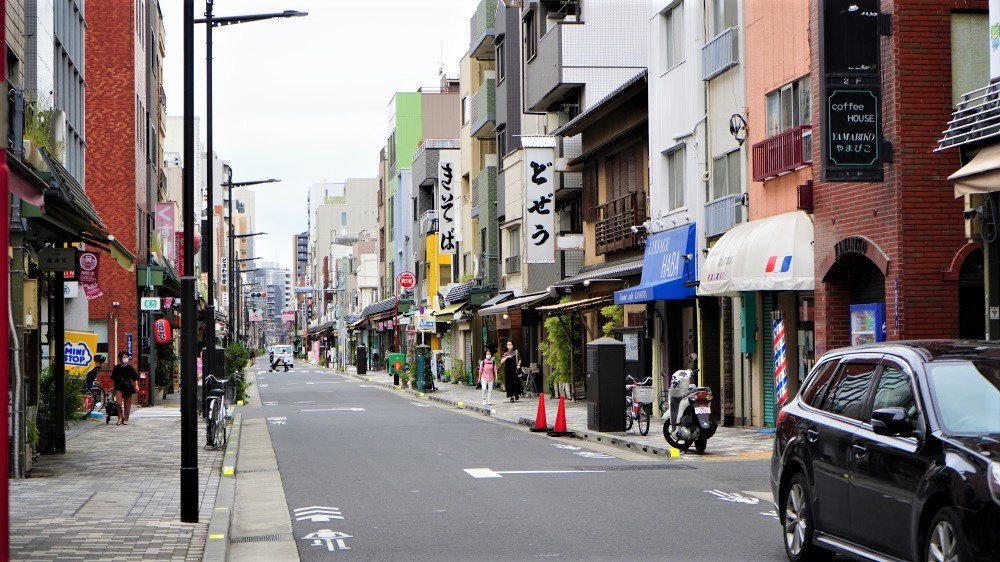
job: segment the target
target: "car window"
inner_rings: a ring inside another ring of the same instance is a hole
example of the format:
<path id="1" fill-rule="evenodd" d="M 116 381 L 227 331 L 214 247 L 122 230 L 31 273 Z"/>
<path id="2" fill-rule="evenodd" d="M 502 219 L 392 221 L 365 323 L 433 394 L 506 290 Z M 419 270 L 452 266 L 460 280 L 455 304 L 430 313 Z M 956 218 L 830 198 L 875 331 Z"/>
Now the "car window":
<path id="1" fill-rule="evenodd" d="M 914 423 L 917 418 L 917 407 L 910 383 L 910 375 L 898 364 L 891 361 L 884 361 L 883 368 L 875 393 L 872 406 L 872 411 L 885 408 L 902 408 L 906 410 L 908 419 Z"/>
<path id="2" fill-rule="evenodd" d="M 805 403 L 819 409 L 821 401 L 825 395 L 828 388 L 839 365 L 839 359 L 833 359 L 822 364 L 815 369 L 811 378 L 801 392 L 801 400 Z"/>
<path id="3" fill-rule="evenodd" d="M 935 408 L 942 428 L 946 433 L 956 435 L 1000 435 L 1000 360 L 986 357 L 975 361 L 939 361 L 928 364 L 927 369 Z"/>
<path id="4" fill-rule="evenodd" d="M 833 386 L 824 399 L 822 409 L 829 412 L 858 420 L 862 419 L 862 411 L 869 386 L 878 368 L 878 362 L 870 360 L 854 360 L 844 364 L 839 373 Z"/>

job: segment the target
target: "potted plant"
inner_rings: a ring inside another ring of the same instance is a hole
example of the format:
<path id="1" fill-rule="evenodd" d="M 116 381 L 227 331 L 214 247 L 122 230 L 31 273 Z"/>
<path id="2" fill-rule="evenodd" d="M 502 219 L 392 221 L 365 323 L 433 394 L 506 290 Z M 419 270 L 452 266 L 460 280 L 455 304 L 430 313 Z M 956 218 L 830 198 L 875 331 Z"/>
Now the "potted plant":
<path id="1" fill-rule="evenodd" d="M 570 378 L 572 355 L 572 344 L 564 326 L 570 319 L 556 316 L 547 318 L 544 324 L 547 338 L 539 346 L 545 361 L 550 367 L 550 373 L 546 384 L 552 392 L 550 396 L 554 398 L 560 395 L 568 396 L 568 385 Z M 570 298 L 564 297 L 561 302 L 567 302 Z"/>

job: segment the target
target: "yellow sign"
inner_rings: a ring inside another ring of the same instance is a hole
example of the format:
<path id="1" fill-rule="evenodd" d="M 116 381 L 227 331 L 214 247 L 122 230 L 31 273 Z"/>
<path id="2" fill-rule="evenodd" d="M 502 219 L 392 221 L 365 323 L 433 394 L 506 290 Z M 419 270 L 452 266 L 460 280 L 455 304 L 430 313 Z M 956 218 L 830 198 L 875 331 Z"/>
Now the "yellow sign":
<path id="1" fill-rule="evenodd" d="M 83 376 L 96 364 L 94 358 L 97 353 L 98 337 L 96 333 L 86 332 L 65 331 L 64 357 L 66 373 Z"/>

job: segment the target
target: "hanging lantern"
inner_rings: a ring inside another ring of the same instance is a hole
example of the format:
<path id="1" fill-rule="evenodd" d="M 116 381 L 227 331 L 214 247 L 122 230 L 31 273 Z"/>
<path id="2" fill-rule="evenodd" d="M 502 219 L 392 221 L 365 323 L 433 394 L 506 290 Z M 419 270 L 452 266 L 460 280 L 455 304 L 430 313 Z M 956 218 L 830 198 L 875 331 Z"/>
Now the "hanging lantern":
<path id="1" fill-rule="evenodd" d="M 155 320 L 153 328 L 155 342 L 159 344 L 165 344 L 170 342 L 172 338 L 171 326 L 168 320 L 162 318 Z"/>

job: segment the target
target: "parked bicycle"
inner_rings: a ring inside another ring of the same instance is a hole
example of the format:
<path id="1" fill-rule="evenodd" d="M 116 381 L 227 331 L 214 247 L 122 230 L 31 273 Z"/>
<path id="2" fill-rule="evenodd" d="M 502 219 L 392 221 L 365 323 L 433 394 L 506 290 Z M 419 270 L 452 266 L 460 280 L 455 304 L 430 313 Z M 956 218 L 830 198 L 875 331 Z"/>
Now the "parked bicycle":
<path id="1" fill-rule="evenodd" d="M 109 396 L 97 382 L 84 383 L 82 398 L 82 409 L 84 412 L 82 419 L 87 419 L 94 411 L 101 412 L 105 407 L 106 401 L 110 399 L 114 400 L 113 395 Z"/>
<path id="2" fill-rule="evenodd" d="M 538 390 L 536 382 L 536 377 L 529 367 L 523 367 L 521 376 L 522 378 L 522 386 L 523 396 L 526 398 L 532 398 L 538 396 Z"/>
<path id="3" fill-rule="evenodd" d="M 647 377 L 639 383 L 630 375 L 626 375 L 626 432 L 632 429 L 633 421 L 637 422 L 639 433 L 643 436 L 648 435 L 652 411 L 653 397 L 652 377 Z"/>
<path id="4" fill-rule="evenodd" d="M 209 374 L 205 379 L 203 386 L 208 396 L 207 400 L 206 433 L 207 446 L 216 448 L 225 447 L 228 443 L 228 432 L 226 394 L 228 379 L 221 379 Z"/>

